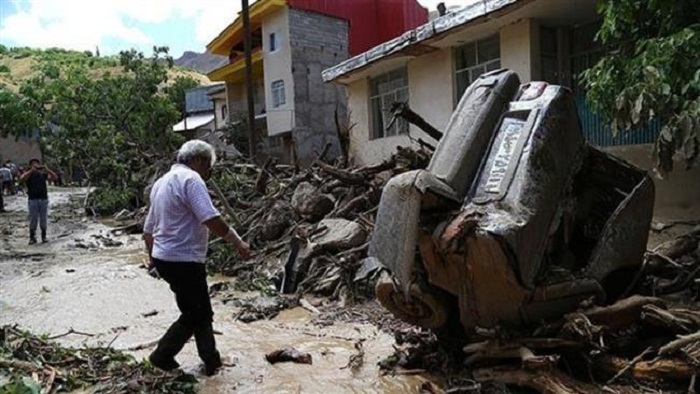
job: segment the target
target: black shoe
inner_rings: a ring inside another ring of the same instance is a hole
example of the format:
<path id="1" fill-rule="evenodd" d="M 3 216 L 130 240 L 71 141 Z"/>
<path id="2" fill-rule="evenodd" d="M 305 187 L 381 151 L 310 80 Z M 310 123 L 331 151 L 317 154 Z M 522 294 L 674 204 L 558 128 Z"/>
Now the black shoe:
<path id="1" fill-rule="evenodd" d="M 207 377 L 213 376 L 218 373 L 218 372 L 223 365 L 220 360 L 217 364 L 209 364 L 205 363 L 201 364 L 198 368 L 197 373 L 202 375 L 209 376 Z"/>
<path id="2" fill-rule="evenodd" d="M 193 334 L 192 329 L 176 321 L 169 328 L 160 340 L 156 349 L 148 358 L 154 366 L 164 370 L 171 370 L 180 367 L 174 357 L 181 351 L 185 344 Z"/>
<path id="3" fill-rule="evenodd" d="M 42 243 L 48 243 L 48 239 L 44 237 L 42 237 Z"/>
<path id="4" fill-rule="evenodd" d="M 152 365 L 162 370 L 169 371 L 179 368 L 179 363 L 173 358 L 165 358 L 161 356 L 158 353 L 154 352 L 149 356 L 149 360 Z"/>
<path id="5" fill-rule="evenodd" d="M 46 230 L 42 230 L 41 233 L 42 244 L 43 243 L 47 243 L 48 241 L 47 242 L 47 237 Z"/>
<path id="6" fill-rule="evenodd" d="M 218 372 L 219 370 L 223 365 L 219 354 L 217 350 L 216 355 L 216 356 L 214 360 L 204 364 L 204 374 L 207 376 L 212 376 Z"/>
<path id="7" fill-rule="evenodd" d="M 33 245 L 31 244 L 36 244 L 37 242 L 36 238 L 34 237 L 30 237 L 30 239 L 28 243 L 28 244 Z"/>

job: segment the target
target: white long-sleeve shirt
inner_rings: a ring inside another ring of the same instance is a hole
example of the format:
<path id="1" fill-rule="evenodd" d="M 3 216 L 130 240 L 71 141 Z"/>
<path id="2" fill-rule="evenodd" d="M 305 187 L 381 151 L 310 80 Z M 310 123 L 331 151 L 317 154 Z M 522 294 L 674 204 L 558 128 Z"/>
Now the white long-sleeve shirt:
<path id="1" fill-rule="evenodd" d="M 165 261 L 180 262 L 205 262 L 208 244 L 209 229 L 202 223 L 221 215 L 213 205 L 204 181 L 198 173 L 185 165 L 176 164 L 171 167 L 170 171 L 155 182 L 150 194 L 150 207 L 144 226 L 144 233 L 152 234 L 154 239 L 152 257 Z"/>

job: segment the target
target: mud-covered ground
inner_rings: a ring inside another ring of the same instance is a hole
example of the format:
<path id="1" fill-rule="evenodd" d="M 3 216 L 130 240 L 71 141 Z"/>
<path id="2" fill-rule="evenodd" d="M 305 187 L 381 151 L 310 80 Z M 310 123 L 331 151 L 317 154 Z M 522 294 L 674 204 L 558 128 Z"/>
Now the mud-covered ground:
<path id="1" fill-rule="evenodd" d="M 11 212 L 0 215 L 0 324 L 15 324 L 36 333 L 44 333 L 69 346 L 99 345 L 128 350 L 138 358 L 147 356 L 159 337 L 178 314 L 172 295 L 165 282 L 151 278 L 141 266 L 145 258 L 139 236 L 112 234 L 111 228 L 98 220 L 86 217 L 80 207 L 86 190 L 61 188 L 50 191 L 49 243 L 28 245 L 28 228 L 25 196 L 6 197 L 6 208 Z M 403 393 L 420 392 L 428 377 L 417 375 L 382 376 L 377 363 L 393 353 L 394 337 L 370 321 L 382 321 L 385 328 L 396 323 L 386 319 L 386 312 L 377 306 L 316 314 L 299 307 L 282 311 L 273 319 L 242 323 L 239 318 L 246 299 L 258 297 L 260 293 L 242 293 L 220 290 L 213 298 L 218 345 L 228 364 L 220 374 L 210 378 L 201 377 L 201 393 L 243 392 L 366 393 Z M 269 365 L 264 358 L 265 353 L 290 346 L 310 354 L 314 360 L 312 365 L 285 363 Z M 178 358 L 186 371 L 195 373 L 200 365 L 193 342 L 190 342 Z M 210 284 L 230 282 L 230 278 L 210 278 Z M 358 362 L 358 343 L 362 344 L 364 354 Z M 323 309 L 318 300 L 309 300 Z"/>

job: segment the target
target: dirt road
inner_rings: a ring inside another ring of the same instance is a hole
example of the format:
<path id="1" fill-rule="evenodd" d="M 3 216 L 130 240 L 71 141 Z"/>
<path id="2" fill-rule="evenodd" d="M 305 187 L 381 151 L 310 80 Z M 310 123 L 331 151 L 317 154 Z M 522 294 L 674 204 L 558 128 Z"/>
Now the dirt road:
<path id="1" fill-rule="evenodd" d="M 131 352 L 140 359 L 153 349 L 154 343 L 178 314 L 173 298 L 165 282 L 149 277 L 140 266 L 144 258 L 140 237 L 131 235 L 112 235 L 109 227 L 97 220 L 85 217 L 79 207 L 86 190 L 61 188 L 50 191 L 49 244 L 28 245 L 28 225 L 26 219 L 26 201 L 24 196 L 8 197 L 5 205 L 11 212 L 0 217 L 0 324 L 17 323 L 21 328 L 54 336 L 69 333 L 55 339 L 66 346 L 110 345 L 118 349 L 146 348 Z M 215 297 L 213 301 L 218 345 L 222 353 L 234 366 L 229 366 L 216 376 L 201 379 L 200 393 L 240 392 L 311 393 L 418 393 L 425 378 L 414 376 L 381 377 L 376 363 L 392 353 L 393 338 L 372 325 L 339 323 L 324 327 L 311 324 L 314 314 L 300 308 L 283 311 L 275 318 L 246 324 L 236 320 L 239 308 L 223 302 L 222 297 Z M 288 363 L 270 365 L 264 360 L 264 353 L 290 346 L 312 354 L 313 366 Z M 199 364 L 194 343 L 189 343 L 178 359 L 186 371 L 194 372 Z M 364 363 L 358 369 L 345 368 L 351 356 L 356 355 L 355 342 L 364 340 Z M 230 281 L 226 278 L 210 278 L 210 283 Z M 257 295 L 241 293 L 234 296 L 239 299 Z"/>

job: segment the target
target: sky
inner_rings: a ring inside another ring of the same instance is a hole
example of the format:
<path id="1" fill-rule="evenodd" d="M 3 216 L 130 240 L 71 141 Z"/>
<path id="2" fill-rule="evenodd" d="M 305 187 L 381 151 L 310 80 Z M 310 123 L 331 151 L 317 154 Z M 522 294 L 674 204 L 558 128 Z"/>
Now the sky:
<path id="1" fill-rule="evenodd" d="M 94 52 L 98 48 L 101 55 L 112 55 L 126 49 L 134 48 L 151 55 L 153 46 L 169 46 L 171 55 L 177 58 L 186 50 L 203 52 L 207 44 L 235 19 L 241 7 L 241 0 L 0 0 L 0 43 L 8 47 L 25 46 L 36 48 L 57 47 L 82 51 L 87 50 Z M 441 0 L 418 0 L 420 4 L 433 11 Z M 474 0 L 442 0 L 449 6 L 466 4 Z"/>

